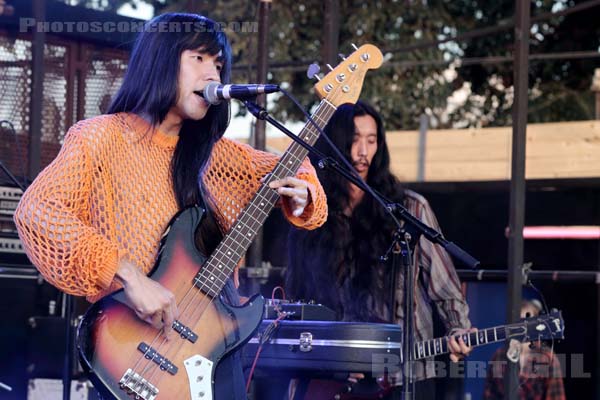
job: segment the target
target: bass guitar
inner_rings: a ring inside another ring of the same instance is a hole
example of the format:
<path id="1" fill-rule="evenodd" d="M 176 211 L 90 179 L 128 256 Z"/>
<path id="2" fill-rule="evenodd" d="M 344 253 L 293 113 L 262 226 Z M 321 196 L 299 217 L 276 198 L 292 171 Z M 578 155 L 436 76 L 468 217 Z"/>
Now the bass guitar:
<path id="1" fill-rule="evenodd" d="M 91 306 L 84 316 L 78 328 L 77 342 L 81 363 L 96 388 L 106 398 L 154 400 L 167 399 L 213 400 L 215 391 L 214 373 L 219 361 L 248 341 L 257 328 L 262 318 L 264 299 L 256 294 L 242 307 L 233 307 L 225 304 L 219 296 L 227 281 L 278 200 L 278 194 L 268 187 L 269 181 L 295 174 L 307 153 L 305 149 L 293 142 L 224 238 L 208 256 L 195 245 L 195 234 L 205 221 L 205 211 L 198 207 L 184 209 L 173 218 L 161 242 L 157 261 L 149 276 L 171 291 L 175 296 L 180 315 L 171 328 L 179 334 L 176 338 L 167 341 L 161 332 L 139 319 L 126 304 L 122 290 L 106 297 Z M 322 129 L 340 104 L 357 102 L 366 72 L 381 65 L 383 58 L 379 48 L 364 44 L 314 86 L 321 101 L 313 116 L 314 120 Z M 318 139 L 319 131 L 308 122 L 300 133 L 301 138 L 312 145 Z"/>

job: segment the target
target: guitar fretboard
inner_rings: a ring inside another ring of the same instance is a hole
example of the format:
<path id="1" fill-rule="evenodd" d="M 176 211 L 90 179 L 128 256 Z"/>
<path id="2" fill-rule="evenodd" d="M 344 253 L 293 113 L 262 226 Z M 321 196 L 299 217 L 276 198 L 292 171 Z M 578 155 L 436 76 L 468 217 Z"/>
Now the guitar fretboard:
<path id="1" fill-rule="evenodd" d="M 247 250 L 277 202 L 279 195 L 267 185 L 272 181 L 294 175 L 307 155 L 307 150 L 294 141 L 288 148 L 271 173 L 263 183 L 251 201 L 242 212 L 230 230 L 197 275 L 194 283 L 204 292 L 213 297 L 220 293 L 228 278 Z M 322 129 L 330 119 L 336 108 L 329 102 L 322 100 L 312 117 L 316 124 Z M 298 136 L 310 145 L 314 144 L 318 138 L 320 132 L 308 121 Z"/>
<path id="2" fill-rule="evenodd" d="M 504 341 L 508 338 L 518 338 L 524 336 L 528 330 L 524 324 L 513 324 L 483 329 L 479 330 L 475 332 L 454 336 L 457 341 L 461 336 L 466 345 L 474 347 L 496 342 Z M 443 337 L 417 342 L 413 349 L 413 359 L 417 360 L 442 354 L 449 353 L 448 342 L 451 336 Z"/>

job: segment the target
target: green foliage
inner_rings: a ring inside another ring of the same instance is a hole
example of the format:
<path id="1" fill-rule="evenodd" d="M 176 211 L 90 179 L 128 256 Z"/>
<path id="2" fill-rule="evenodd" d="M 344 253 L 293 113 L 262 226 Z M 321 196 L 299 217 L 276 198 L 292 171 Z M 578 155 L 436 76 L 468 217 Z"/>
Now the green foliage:
<path id="1" fill-rule="evenodd" d="M 600 67 L 599 57 L 590 59 L 536 60 L 530 61 L 529 71 L 529 86 L 530 90 L 528 122 L 543 122 L 594 119 L 593 94 L 589 91 L 594 69 Z M 565 16 L 551 18 L 532 24 L 530 39 L 530 55 L 580 51 L 598 51 L 600 44 L 600 30 L 597 22 L 600 17 L 600 6 Z M 500 126 L 511 123 L 513 68 L 512 63 L 493 63 L 459 68 L 460 78 L 471 83 L 472 97 L 480 96 L 488 100 L 496 98 L 496 106 L 485 107 L 488 115 L 483 124 Z M 465 0 L 452 0 L 447 3 L 447 9 L 455 21 L 464 21 L 462 31 L 497 25 L 511 19 L 514 14 L 514 1 L 488 2 L 477 2 Z M 512 56 L 514 41 L 513 30 L 509 29 L 503 33 L 471 40 L 463 47 L 464 51 L 463 57 Z M 541 14 L 574 6 L 585 1 L 538 0 L 531 3 L 531 18 Z M 477 16 L 469 19 L 468 15 Z"/>
<path id="2" fill-rule="evenodd" d="M 435 127 L 498 126 L 511 124 L 513 68 L 511 61 L 460 66 L 460 58 L 511 57 L 514 43 L 513 27 L 501 32 L 482 37 L 402 52 L 391 52 L 381 69 L 369 72 L 362 91 L 362 98 L 375 104 L 384 116 L 388 129 L 413 129 L 417 127 L 420 115 L 426 112 Z M 475 29 L 510 24 L 515 14 L 514 0 L 377 0 L 371 1 L 339 0 L 340 53 L 352 53 L 351 44 L 373 43 L 383 50 L 391 50 L 413 44 L 453 37 Z M 273 0 L 269 19 L 269 60 L 271 65 L 286 64 L 287 68 L 270 68 L 269 81 L 288 84 L 289 89 L 308 109 L 319 102 L 312 90 L 313 82 L 306 77 L 305 70 L 309 62 L 322 60 L 323 43 L 323 0 Z M 530 96 L 528 121 L 534 122 L 593 119 L 593 96 L 589 90 L 594 68 L 600 67 L 600 58 L 532 61 L 529 70 Z M 533 25 L 530 38 L 530 54 L 572 51 L 597 51 L 600 46 L 600 6 L 585 11 L 545 20 Z M 202 13 L 218 21 L 258 22 L 258 1 L 226 0 L 138 0 L 154 5 L 158 11 L 185 11 Z M 236 65 L 253 66 L 257 57 L 257 32 L 230 32 Z M 573 6 L 585 0 L 532 0 L 531 5 L 532 16 Z M 270 110 L 281 119 L 304 119 L 292 103 L 282 98 Z M 235 70 L 233 80 L 239 82 L 256 80 L 256 70 L 247 68 Z M 108 2 L 114 10 L 128 0 L 81 0 L 89 2 Z M 462 94 L 462 100 L 452 103 Z M 324 74 L 328 70 L 321 64 Z"/>
<path id="3" fill-rule="evenodd" d="M 502 126 L 512 123 L 512 102 L 513 66 L 511 62 L 499 62 L 460 67 L 460 62 L 450 65 L 443 62 L 465 58 L 511 57 L 514 44 L 513 27 L 501 32 L 461 42 L 428 47 L 408 52 L 394 52 L 381 69 L 368 73 L 361 97 L 373 103 L 381 110 L 389 129 L 412 129 L 417 128 L 420 114 L 427 113 L 435 127 Z M 373 43 L 384 51 L 423 42 L 450 37 L 476 29 L 501 25 L 510 25 L 515 14 L 514 1 L 449 0 L 407 1 L 378 0 L 369 2 L 340 0 L 340 52 L 351 53 L 350 43 Z M 534 122 L 593 119 L 593 97 L 589 90 L 594 69 L 600 67 L 599 58 L 532 61 L 529 69 L 530 99 L 528 120 Z M 322 2 L 305 0 L 297 1 L 282 0 L 272 3 L 269 47 L 271 61 L 292 63 L 321 59 L 323 12 Z M 600 47 L 599 6 L 585 11 L 545 20 L 533 25 L 530 38 L 530 54 L 596 50 Z M 308 107 L 318 103 L 304 70 L 292 69 L 272 69 L 272 82 L 288 82 L 292 91 Z M 538 0 L 531 3 L 531 17 L 573 6 L 583 1 Z M 237 49 L 238 63 L 255 64 L 251 42 L 246 37 L 237 39 L 242 46 Z M 299 119 L 303 117 L 283 98 L 272 110 L 278 117 Z M 449 97 L 454 93 L 469 95 L 455 106 L 449 105 Z M 254 75 L 240 75 L 240 80 L 253 80 Z"/>

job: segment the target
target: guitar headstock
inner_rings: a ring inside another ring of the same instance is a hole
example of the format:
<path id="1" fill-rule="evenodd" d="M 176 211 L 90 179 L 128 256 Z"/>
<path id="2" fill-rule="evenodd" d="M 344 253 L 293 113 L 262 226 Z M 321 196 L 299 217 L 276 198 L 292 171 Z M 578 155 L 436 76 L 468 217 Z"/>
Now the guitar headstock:
<path id="1" fill-rule="evenodd" d="M 543 314 L 531 318 L 523 319 L 521 324 L 524 328 L 524 335 L 521 341 L 528 342 L 542 340 L 547 340 L 564 339 L 564 331 L 565 327 L 561 312 L 556 309 L 548 314 Z"/>
<path id="2" fill-rule="evenodd" d="M 325 99 L 331 103 L 336 107 L 346 103 L 355 103 L 359 98 L 366 73 L 370 69 L 375 69 L 380 67 L 383 61 L 383 56 L 380 50 L 376 46 L 369 44 L 365 44 L 356 50 L 336 67 L 320 80 L 314 87 L 320 99 Z"/>

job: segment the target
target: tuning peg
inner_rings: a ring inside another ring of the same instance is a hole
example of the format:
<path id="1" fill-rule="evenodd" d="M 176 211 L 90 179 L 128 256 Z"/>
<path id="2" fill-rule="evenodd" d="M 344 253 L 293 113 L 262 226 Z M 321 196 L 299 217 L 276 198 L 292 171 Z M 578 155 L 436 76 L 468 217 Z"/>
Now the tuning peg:
<path id="1" fill-rule="evenodd" d="M 334 69 L 330 64 L 326 64 L 326 65 L 329 69 L 331 71 L 335 70 Z"/>
<path id="2" fill-rule="evenodd" d="M 352 46 L 354 50 L 358 50 L 358 47 L 353 43 L 350 45 Z"/>
<path id="3" fill-rule="evenodd" d="M 313 79 L 314 78 L 320 81 L 320 76 L 319 78 L 318 74 L 320 71 L 320 67 L 317 63 L 314 63 L 310 64 L 307 70 L 307 76 L 309 79 Z"/>
<path id="4" fill-rule="evenodd" d="M 346 56 L 345 58 L 344 54 L 339 53 L 338 56 L 339 57 L 343 60 L 346 60 Z"/>

